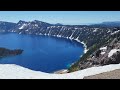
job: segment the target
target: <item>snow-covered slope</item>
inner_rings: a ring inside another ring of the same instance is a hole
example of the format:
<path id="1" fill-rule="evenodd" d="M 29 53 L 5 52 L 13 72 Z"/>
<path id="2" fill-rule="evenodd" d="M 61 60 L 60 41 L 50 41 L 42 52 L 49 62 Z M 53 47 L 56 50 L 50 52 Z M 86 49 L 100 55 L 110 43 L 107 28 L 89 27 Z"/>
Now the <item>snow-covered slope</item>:
<path id="1" fill-rule="evenodd" d="M 78 71 L 72 73 L 62 74 L 51 74 L 38 71 L 34 71 L 20 66 L 12 64 L 0 64 L 0 79 L 82 79 L 86 76 L 88 76 L 97 74 L 105 72 L 110 71 L 117 69 L 120 69 L 120 64 L 108 65 L 104 66 L 94 67 Z"/>

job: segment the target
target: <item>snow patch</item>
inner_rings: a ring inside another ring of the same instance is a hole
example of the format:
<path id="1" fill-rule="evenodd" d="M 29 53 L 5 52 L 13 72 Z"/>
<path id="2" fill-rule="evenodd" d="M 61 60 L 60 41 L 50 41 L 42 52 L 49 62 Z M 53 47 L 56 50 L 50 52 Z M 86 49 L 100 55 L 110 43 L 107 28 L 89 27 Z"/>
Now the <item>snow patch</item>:
<path id="1" fill-rule="evenodd" d="M 57 35 L 57 37 L 61 37 L 61 35 Z"/>
<path id="2" fill-rule="evenodd" d="M 19 32 L 20 35 L 22 32 Z"/>
<path id="3" fill-rule="evenodd" d="M 47 27 L 48 30 L 50 27 Z"/>
<path id="4" fill-rule="evenodd" d="M 97 32 L 98 28 L 95 28 L 96 29 L 92 31 L 94 32 Z"/>
<path id="5" fill-rule="evenodd" d="M 101 47 L 100 50 L 106 50 L 107 48 L 107 46 L 103 47 Z"/>
<path id="6" fill-rule="evenodd" d="M 101 52 L 101 55 L 104 55 L 105 53 L 106 52 Z"/>
<path id="7" fill-rule="evenodd" d="M 37 26 L 39 25 L 35 24 L 36 27 L 39 27 Z"/>
<path id="8" fill-rule="evenodd" d="M 29 31 L 27 30 L 29 29 L 25 30 L 25 31 Z"/>
<path id="9" fill-rule="evenodd" d="M 75 28 L 75 30 L 77 29 L 79 28 Z"/>
<path id="10" fill-rule="evenodd" d="M 55 26 L 50 26 L 51 28 L 55 28 Z"/>
<path id="11" fill-rule="evenodd" d="M 120 32 L 120 30 L 116 31 L 110 34 L 112 35 L 117 33 Z"/>
<path id="12" fill-rule="evenodd" d="M 23 24 L 19 29 L 24 29 L 25 26 L 27 26 L 27 24 Z"/>
<path id="13" fill-rule="evenodd" d="M 115 53 L 118 51 L 120 51 L 120 49 L 113 49 L 108 53 L 108 57 L 110 57 Z"/>
<path id="14" fill-rule="evenodd" d="M 111 31 L 110 30 L 106 33 L 110 33 Z"/>
<path id="15" fill-rule="evenodd" d="M 87 50 L 87 46 L 83 41 L 82 43 L 79 39 L 78 40 L 79 36 L 75 39 L 73 39 L 82 44 L 83 44 L 85 49 L 84 48 L 84 53 L 87 53 L 88 49 Z"/>

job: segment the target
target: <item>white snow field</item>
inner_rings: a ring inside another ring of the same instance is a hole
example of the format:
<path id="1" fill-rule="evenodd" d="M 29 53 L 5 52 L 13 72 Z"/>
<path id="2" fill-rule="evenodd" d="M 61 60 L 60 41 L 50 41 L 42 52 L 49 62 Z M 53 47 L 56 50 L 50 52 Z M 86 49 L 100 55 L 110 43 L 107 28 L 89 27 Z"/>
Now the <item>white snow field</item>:
<path id="1" fill-rule="evenodd" d="M 54 74 L 46 73 L 38 71 L 34 71 L 20 66 L 12 64 L 0 64 L 0 79 L 82 79 L 86 76 L 88 76 L 98 74 L 105 72 L 110 71 L 117 69 L 120 69 L 120 64 L 114 64 L 103 66 L 96 67 L 92 67 L 87 69 L 82 70 L 71 73 L 63 74 Z"/>

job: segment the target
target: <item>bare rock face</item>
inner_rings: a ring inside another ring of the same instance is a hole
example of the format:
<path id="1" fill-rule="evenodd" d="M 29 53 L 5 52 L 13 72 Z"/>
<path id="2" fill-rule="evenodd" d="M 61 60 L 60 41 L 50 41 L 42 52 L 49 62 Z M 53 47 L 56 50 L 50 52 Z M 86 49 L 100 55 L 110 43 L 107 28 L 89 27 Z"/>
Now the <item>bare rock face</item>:
<path id="1" fill-rule="evenodd" d="M 108 63 L 112 64 L 110 63 L 115 64 L 116 64 L 120 63 L 120 52 L 118 52 L 112 56 L 109 60 Z"/>
<path id="2" fill-rule="evenodd" d="M 0 46 L 0 57 L 15 56 L 16 55 L 22 54 L 23 50 L 19 49 L 11 50 L 5 48 L 1 48 Z"/>
<path id="3" fill-rule="evenodd" d="M 116 42 L 115 38 L 111 43 L 112 44 L 108 45 L 107 46 L 107 50 L 106 48 L 105 53 L 101 55 L 101 51 L 99 50 L 96 51 L 93 58 L 93 56 L 92 56 L 83 61 L 79 63 L 79 69 L 83 69 L 95 66 L 100 66 L 112 64 L 119 64 L 120 62 L 120 51 L 118 51 L 115 53 L 110 57 L 108 57 L 108 53 L 109 54 L 111 50 L 116 49 L 120 49 L 120 42 L 116 41 L 118 42 Z M 110 46 L 112 47 L 110 49 L 109 45 Z"/>

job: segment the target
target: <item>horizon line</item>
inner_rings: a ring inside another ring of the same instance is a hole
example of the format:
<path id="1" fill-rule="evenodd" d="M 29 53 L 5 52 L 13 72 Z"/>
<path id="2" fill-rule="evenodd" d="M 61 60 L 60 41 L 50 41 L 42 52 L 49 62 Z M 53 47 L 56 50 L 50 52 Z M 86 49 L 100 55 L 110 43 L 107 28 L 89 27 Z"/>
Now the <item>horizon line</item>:
<path id="1" fill-rule="evenodd" d="M 98 22 L 92 23 L 94 22 L 88 23 L 77 23 L 79 24 L 75 23 L 77 24 L 64 23 L 60 23 L 58 22 L 54 23 L 50 23 L 46 21 L 44 21 L 33 19 L 35 20 L 27 20 L 29 21 L 25 20 L 20 20 L 16 22 L 12 21 L 7 21 L 3 20 L 5 21 L 0 21 L 0 22 L 4 22 L 17 23 L 20 21 L 29 22 L 38 21 L 47 23 L 52 24 L 59 24 L 57 23 L 64 25 L 89 25 L 96 24 L 100 24 L 104 22 L 120 22 L 120 21 L 106 21 Z"/>

